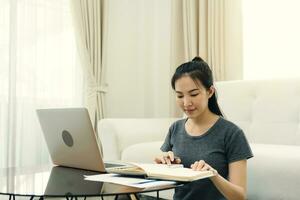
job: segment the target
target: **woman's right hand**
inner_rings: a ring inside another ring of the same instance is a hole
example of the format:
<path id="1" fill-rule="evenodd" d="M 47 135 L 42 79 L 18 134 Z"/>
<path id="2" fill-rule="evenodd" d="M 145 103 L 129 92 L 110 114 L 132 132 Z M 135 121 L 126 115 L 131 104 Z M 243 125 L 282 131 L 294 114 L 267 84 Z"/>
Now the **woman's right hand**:
<path id="1" fill-rule="evenodd" d="M 171 151 L 167 151 L 169 152 L 162 152 L 162 154 L 157 156 L 158 157 L 155 157 L 154 161 L 156 162 L 154 163 L 161 164 L 165 164 L 169 165 L 173 164 L 177 164 L 181 163 L 181 159 L 178 157 L 174 156 L 174 153 Z"/>

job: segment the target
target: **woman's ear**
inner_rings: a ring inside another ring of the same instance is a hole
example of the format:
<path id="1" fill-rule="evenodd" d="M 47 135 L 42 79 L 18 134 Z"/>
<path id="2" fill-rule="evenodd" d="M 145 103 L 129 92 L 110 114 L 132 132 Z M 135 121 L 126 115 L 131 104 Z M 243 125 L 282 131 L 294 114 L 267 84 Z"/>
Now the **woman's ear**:
<path id="1" fill-rule="evenodd" d="M 214 86 L 211 86 L 208 90 L 209 99 L 211 97 L 212 97 L 215 92 L 215 90 Z"/>

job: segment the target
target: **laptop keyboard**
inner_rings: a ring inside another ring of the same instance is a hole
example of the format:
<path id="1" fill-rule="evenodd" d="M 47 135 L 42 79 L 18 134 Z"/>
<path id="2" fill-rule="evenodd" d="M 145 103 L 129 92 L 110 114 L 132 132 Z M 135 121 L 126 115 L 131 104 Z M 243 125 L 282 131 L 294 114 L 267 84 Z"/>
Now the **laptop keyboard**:
<path id="1" fill-rule="evenodd" d="M 125 166 L 121 164 L 105 163 L 104 162 L 105 168 L 119 167 Z"/>

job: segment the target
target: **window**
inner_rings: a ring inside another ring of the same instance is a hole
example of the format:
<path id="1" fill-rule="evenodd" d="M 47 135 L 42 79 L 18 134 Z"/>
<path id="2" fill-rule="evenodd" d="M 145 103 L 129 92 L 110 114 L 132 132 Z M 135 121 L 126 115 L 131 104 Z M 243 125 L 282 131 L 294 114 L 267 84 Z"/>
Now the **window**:
<path id="1" fill-rule="evenodd" d="M 49 162 L 49 156 L 37 118 L 35 110 L 38 108 L 59 107 L 73 107 L 82 105 L 83 101 L 83 78 L 77 55 L 70 6 L 70 0 L 0 0 L 0 116 L 0 167 L 15 166 L 20 166 L 40 164 Z"/>

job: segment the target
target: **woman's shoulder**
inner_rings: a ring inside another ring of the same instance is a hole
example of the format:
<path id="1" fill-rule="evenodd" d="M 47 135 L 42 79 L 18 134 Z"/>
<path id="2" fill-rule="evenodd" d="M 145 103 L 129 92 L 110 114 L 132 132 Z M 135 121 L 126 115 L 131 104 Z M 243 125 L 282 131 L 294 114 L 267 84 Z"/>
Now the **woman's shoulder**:
<path id="1" fill-rule="evenodd" d="M 184 118 L 177 120 L 171 124 L 170 129 L 170 131 L 179 130 L 177 129 L 182 129 L 184 127 L 185 123 L 187 120 L 187 118 Z"/>
<path id="2" fill-rule="evenodd" d="M 187 118 L 181 118 L 183 119 L 176 120 L 176 121 L 172 123 L 171 127 L 173 127 L 184 126 L 184 125 L 187 120 Z"/>
<path id="3" fill-rule="evenodd" d="M 220 125 L 221 128 L 224 129 L 230 130 L 230 132 L 242 132 L 242 130 L 238 125 L 233 122 L 229 120 L 224 118 L 225 117 L 220 117 L 219 121 Z"/>

